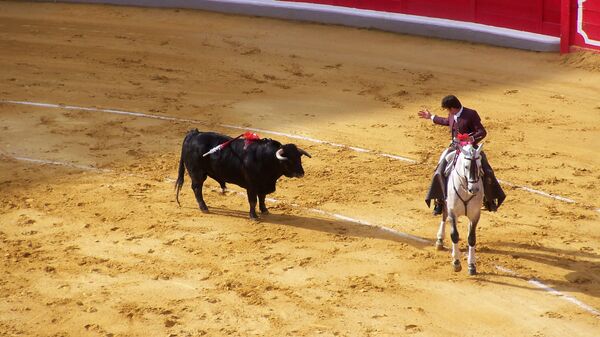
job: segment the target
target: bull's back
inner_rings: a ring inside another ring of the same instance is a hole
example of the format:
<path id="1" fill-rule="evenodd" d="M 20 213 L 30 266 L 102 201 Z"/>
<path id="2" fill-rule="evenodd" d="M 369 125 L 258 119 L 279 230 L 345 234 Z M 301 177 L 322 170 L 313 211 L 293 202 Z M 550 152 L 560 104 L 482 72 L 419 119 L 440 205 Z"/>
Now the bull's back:
<path id="1" fill-rule="evenodd" d="M 198 132 L 187 136 L 184 144 L 185 160 L 186 167 L 191 175 L 205 173 L 210 177 L 220 182 L 231 183 L 235 184 L 246 189 L 246 181 L 243 170 L 241 155 L 234 152 L 231 145 L 226 148 L 204 157 L 203 155 L 213 148 L 230 140 L 232 138 L 217 133 L 209 132 Z"/>

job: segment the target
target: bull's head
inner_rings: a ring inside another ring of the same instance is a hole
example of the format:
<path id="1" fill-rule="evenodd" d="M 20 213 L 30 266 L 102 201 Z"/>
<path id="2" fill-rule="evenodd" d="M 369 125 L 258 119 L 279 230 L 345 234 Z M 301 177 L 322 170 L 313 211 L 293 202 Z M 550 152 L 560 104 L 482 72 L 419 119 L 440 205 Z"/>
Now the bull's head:
<path id="1" fill-rule="evenodd" d="M 306 155 L 307 157 L 311 158 L 310 154 L 303 150 L 297 147 L 293 144 L 286 144 L 276 151 L 275 155 L 277 159 L 278 159 L 283 171 L 283 174 L 287 177 L 297 177 L 299 178 L 304 176 L 304 171 L 302 166 L 301 157 L 302 155 Z"/>

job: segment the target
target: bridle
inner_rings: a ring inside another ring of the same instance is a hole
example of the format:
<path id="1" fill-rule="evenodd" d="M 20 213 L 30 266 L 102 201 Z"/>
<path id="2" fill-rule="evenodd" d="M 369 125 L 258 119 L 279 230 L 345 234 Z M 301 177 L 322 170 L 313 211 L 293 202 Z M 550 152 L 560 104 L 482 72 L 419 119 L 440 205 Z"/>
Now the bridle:
<path id="1" fill-rule="evenodd" d="M 474 184 L 479 182 L 480 178 L 480 172 L 479 168 L 477 164 L 477 161 L 481 159 L 481 157 L 470 158 L 470 157 L 463 156 L 463 160 L 466 160 L 471 161 L 471 167 L 470 165 L 471 171 L 471 177 L 466 176 L 466 169 L 463 165 L 464 173 L 465 171 L 464 178 L 466 178 L 467 182 L 470 183 Z M 469 178 L 473 178 L 473 176 L 475 176 L 475 180 L 469 180 Z"/>
<path id="2" fill-rule="evenodd" d="M 457 165 L 458 157 L 455 163 L 455 170 L 458 176 L 465 179 L 466 183 L 464 185 L 461 180 L 460 186 L 462 189 L 468 192 L 468 184 L 470 183 L 475 184 L 479 182 L 480 178 L 480 172 L 479 168 L 477 164 L 477 160 L 481 159 L 481 157 L 467 157 L 461 150 L 457 150 L 459 156 L 463 153 L 463 160 L 467 160 L 471 161 L 471 172 L 475 172 L 475 180 L 469 180 L 469 178 L 473 178 L 473 174 L 469 175 L 472 177 L 467 176 L 467 171 L 465 165 L 462 165 L 464 173 L 464 175 L 461 175 Z M 453 179 L 453 188 L 456 194 L 463 204 L 465 209 L 465 216 L 467 216 L 468 209 L 467 208 L 468 203 L 474 198 L 476 194 L 472 194 L 468 199 L 464 199 L 460 196 Z"/>

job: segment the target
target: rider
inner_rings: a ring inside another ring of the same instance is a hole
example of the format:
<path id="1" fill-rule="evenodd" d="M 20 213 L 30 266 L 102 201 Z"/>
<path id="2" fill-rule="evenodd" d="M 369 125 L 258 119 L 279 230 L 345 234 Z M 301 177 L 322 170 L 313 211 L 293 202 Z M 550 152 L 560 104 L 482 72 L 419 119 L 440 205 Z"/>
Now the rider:
<path id="1" fill-rule="evenodd" d="M 427 119 L 431 119 L 434 124 L 449 126 L 452 141 L 449 146 L 441 155 L 432 180 L 431 186 L 425 200 L 429 207 L 431 199 L 434 199 L 436 204 L 433 213 L 435 215 L 442 213 L 443 203 L 446 197 L 447 178 L 444 173 L 447 165 L 446 159 L 446 155 L 452 151 L 457 151 L 456 136 L 460 133 L 469 134 L 472 142 L 475 146 L 488 135 L 476 111 L 462 106 L 457 97 L 453 95 L 448 95 L 442 99 L 441 106 L 448 111 L 448 117 L 446 118 L 431 114 L 427 109 L 419 111 L 418 115 L 422 118 Z M 481 152 L 482 160 L 484 195 L 484 205 L 488 211 L 496 211 L 505 199 L 505 195 L 503 191 L 495 177 L 494 173 L 486 158 L 485 153 Z"/>

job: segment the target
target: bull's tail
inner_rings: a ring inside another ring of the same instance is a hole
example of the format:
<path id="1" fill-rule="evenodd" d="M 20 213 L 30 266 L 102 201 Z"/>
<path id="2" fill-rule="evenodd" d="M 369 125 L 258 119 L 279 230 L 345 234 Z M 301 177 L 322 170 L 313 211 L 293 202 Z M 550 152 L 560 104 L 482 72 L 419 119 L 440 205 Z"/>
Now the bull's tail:
<path id="1" fill-rule="evenodd" d="M 176 201 L 180 207 L 179 194 L 184 182 L 185 171 L 184 158 L 185 153 L 184 151 L 186 143 L 191 135 L 191 134 L 200 132 L 196 129 L 189 131 L 188 133 L 184 139 L 182 146 L 182 148 L 179 165 L 178 171 L 178 175 L 177 179 L 175 183 L 176 197 Z"/>
<path id="2" fill-rule="evenodd" d="M 185 170 L 184 161 L 183 154 L 184 156 L 183 149 L 182 148 L 182 153 L 180 159 L 177 179 L 175 183 L 176 197 L 176 201 L 180 207 L 179 194 L 184 182 Z"/>

